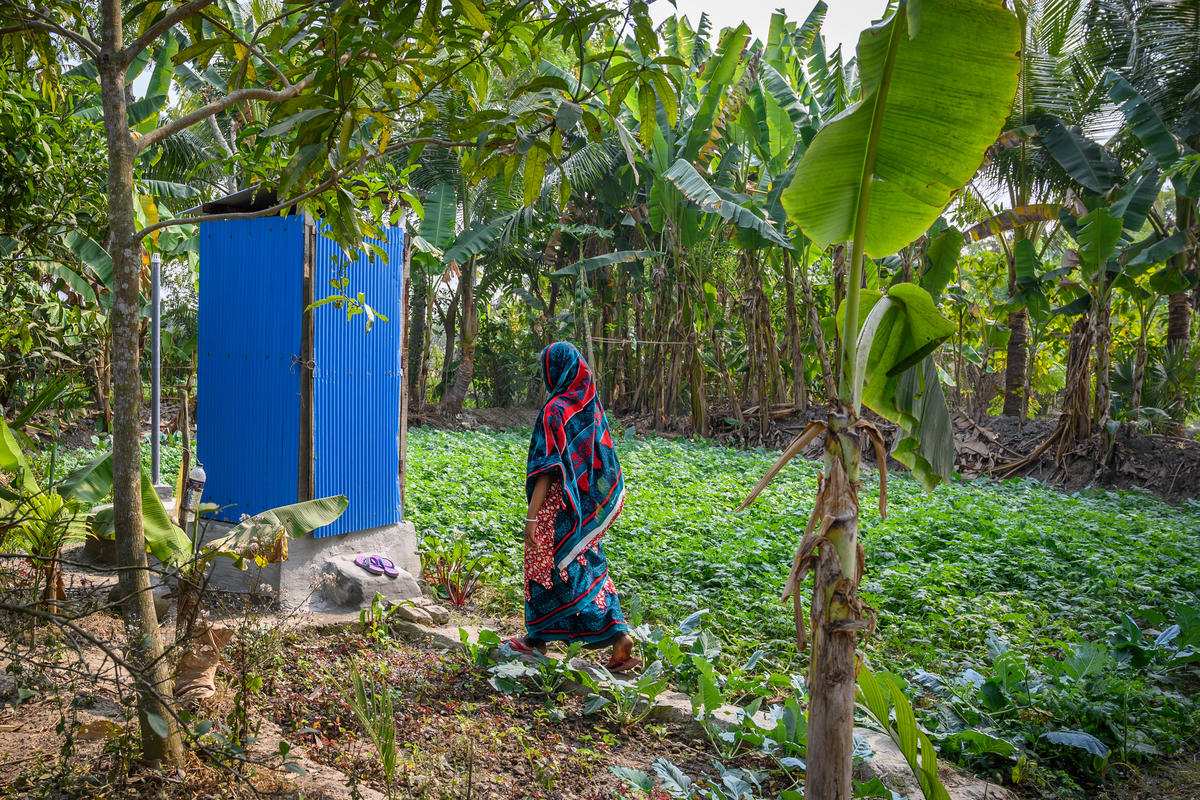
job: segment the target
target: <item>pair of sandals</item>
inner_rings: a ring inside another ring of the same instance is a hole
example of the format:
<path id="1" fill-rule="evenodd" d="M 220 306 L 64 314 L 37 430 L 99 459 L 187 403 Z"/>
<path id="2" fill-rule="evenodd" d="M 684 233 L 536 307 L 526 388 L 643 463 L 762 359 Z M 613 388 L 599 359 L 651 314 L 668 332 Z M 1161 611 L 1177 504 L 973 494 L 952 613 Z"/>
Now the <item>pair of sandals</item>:
<path id="1" fill-rule="evenodd" d="M 360 555 L 354 559 L 354 563 L 374 575 L 385 575 L 390 578 L 396 578 L 399 574 L 399 570 L 391 559 L 377 554 L 371 555 Z"/>
<path id="2" fill-rule="evenodd" d="M 639 667 L 642 663 L 641 658 L 631 655 L 625 659 L 610 659 L 605 665 L 607 670 L 614 673 L 621 672 L 629 672 Z M 506 645 L 514 651 L 523 654 L 532 654 L 536 651 L 519 638 L 513 637 L 502 641 L 501 644 Z"/>

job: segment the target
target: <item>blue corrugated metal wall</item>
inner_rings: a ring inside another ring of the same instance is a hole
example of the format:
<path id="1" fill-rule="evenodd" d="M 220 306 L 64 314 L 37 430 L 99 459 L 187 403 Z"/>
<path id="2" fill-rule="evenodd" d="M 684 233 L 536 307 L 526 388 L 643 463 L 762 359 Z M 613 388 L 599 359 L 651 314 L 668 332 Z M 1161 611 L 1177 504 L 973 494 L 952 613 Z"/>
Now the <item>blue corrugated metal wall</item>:
<path id="1" fill-rule="evenodd" d="M 207 473 L 205 500 L 226 506 L 216 518 L 235 522 L 241 516 L 297 501 L 299 441 L 300 368 L 292 362 L 300 355 L 304 235 L 303 216 L 291 216 L 204 223 L 200 229 L 200 263 L 197 454 Z"/>
<path id="2" fill-rule="evenodd" d="M 350 506 L 338 521 L 314 533 L 319 537 L 376 527 L 400 521 L 401 515 L 398 467 L 402 312 L 403 229 L 396 227 L 387 229 L 387 241 L 378 243 L 388 254 L 387 264 L 364 253 L 348 264 L 337 244 L 317 233 L 314 260 L 316 301 L 338 293 L 355 298 L 361 291 L 372 308 L 387 317 L 390 322 L 377 321 L 369 332 L 364 332 L 365 315 L 357 315 L 348 321 L 345 310 L 330 304 L 315 309 L 314 436 L 316 497 L 345 494 Z M 344 275 L 350 282 L 344 289 L 335 291 L 328 281 Z"/>

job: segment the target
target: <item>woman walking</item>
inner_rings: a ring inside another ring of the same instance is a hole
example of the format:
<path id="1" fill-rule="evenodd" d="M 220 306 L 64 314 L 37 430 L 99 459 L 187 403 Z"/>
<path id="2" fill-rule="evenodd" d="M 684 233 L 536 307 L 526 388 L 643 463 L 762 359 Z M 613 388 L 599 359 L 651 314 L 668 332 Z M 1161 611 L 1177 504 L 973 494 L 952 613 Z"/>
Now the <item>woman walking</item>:
<path id="1" fill-rule="evenodd" d="M 576 347 L 566 342 L 555 342 L 541 353 L 542 374 L 549 396 L 534 425 L 526 472 L 527 513 L 525 523 L 525 612 L 527 636 L 507 641 L 515 649 L 525 652 L 535 649 L 545 653 L 547 641 L 583 642 L 587 648 L 613 647 L 610 670 L 626 671 L 641 663 L 632 656 L 633 642 L 624 619 L 602 547 L 602 538 L 623 508 L 625 497 L 621 470 L 591 370 Z"/>

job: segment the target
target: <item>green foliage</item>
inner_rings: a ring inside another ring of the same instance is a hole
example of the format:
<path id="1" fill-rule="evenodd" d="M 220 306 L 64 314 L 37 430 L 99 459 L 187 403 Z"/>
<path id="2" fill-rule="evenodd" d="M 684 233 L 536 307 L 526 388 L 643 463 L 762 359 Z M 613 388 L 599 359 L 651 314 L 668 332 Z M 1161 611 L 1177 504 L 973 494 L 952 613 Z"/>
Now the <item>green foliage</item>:
<path id="1" fill-rule="evenodd" d="M 491 653 L 498 651 L 502 639 L 494 631 L 484 628 L 477 634 L 476 641 L 472 642 L 470 634 L 466 629 L 460 628 L 459 635 L 467 661 L 477 669 L 484 669 L 495 663 Z"/>
<path id="2" fill-rule="evenodd" d="M 692 202 L 696 204 L 704 213 L 715 213 L 740 227 L 752 230 L 768 241 L 785 248 L 791 248 L 791 243 L 769 222 L 763 219 L 747 208 L 721 196 L 689 162 L 680 158 L 663 174 L 663 178 L 670 181 Z"/>
<path id="3" fill-rule="evenodd" d="M 382 676 L 368 676 L 364 679 L 357 660 L 350 663 L 351 686 L 346 699 L 380 759 L 386 793 L 390 800 L 395 797 L 395 779 L 398 762 L 398 747 L 395 714 L 391 688 Z"/>
<path id="4" fill-rule="evenodd" d="M 74 231 L 101 231 L 105 219 L 98 202 L 105 178 L 103 135 L 99 121 L 78 113 L 88 97 L 84 82 L 70 77 L 60 85 L 61 97 L 46 97 L 7 53 L 0 53 L 0 266 L 7 281 L 17 271 L 22 256 L 55 261 L 71 255 L 63 236 Z M 69 270 L 77 265 L 63 264 Z"/>
<path id="5" fill-rule="evenodd" d="M 542 695 L 547 708 L 552 708 L 560 694 L 565 691 L 568 683 L 578 683 L 582 680 L 581 673 L 571 667 L 571 662 L 582 652 L 582 642 L 571 644 L 563 657 L 548 657 L 536 651 L 520 657 L 514 657 L 489 668 L 489 683 L 501 693 L 512 694 L 525 690 L 521 679 L 527 679 L 528 685 Z M 505 646 L 501 647 L 512 656 L 517 655 Z"/>
<path id="6" fill-rule="evenodd" d="M 913 31 L 903 10 L 860 35 L 857 53 L 864 98 L 851 111 L 825 126 L 809 146 L 783 199 L 789 215 L 819 248 L 856 238 L 856 227 L 865 226 L 865 252 L 874 258 L 892 254 L 920 236 L 939 215 L 951 197 L 978 169 L 982 153 L 998 136 L 1017 86 L 1019 38 L 1015 17 L 999 3 L 986 0 L 952 3 L 947 0 L 923 0 L 921 29 Z"/>
<path id="7" fill-rule="evenodd" d="M 360 623 L 366 634 L 378 647 L 389 637 L 389 629 L 388 625 L 398 606 L 389 606 L 383 595 L 377 592 L 373 598 L 369 607 L 361 610 L 359 615 Z"/>
<path id="8" fill-rule="evenodd" d="M 1200 594 L 1200 560 L 1189 532 L 1200 529 L 1200 504 L 1171 507 L 1144 493 L 1087 491 L 1065 496 L 1033 481 L 957 481 L 928 496 L 912 478 L 897 476 L 888 482 L 890 514 L 886 520 L 863 517 L 861 534 L 869 566 L 861 590 L 865 601 L 878 610 L 878 630 L 864 645 L 872 663 L 895 674 L 986 672 L 991 662 L 988 638 L 1003 637 L 1020 657 L 1041 664 L 1086 643 L 1104 644 L 1125 615 L 1158 625 L 1177 617 L 1176 604 L 1194 607 Z M 798 461 L 778 478 L 764 500 L 738 515 L 731 513 L 774 455 L 656 439 L 630 439 L 617 443 L 629 494 L 624 512 L 604 544 L 626 611 L 641 607 L 652 621 L 674 620 L 708 608 L 705 625 L 682 644 L 672 635 L 635 631 L 672 681 L 700 695 L 701 674 L 692 657 L 714 646 L 697 644 L 705 633 L 719 648 L 714 685 L 727 697 L 750 703 L 758 691 L 738 683 L 755 652 L 783 690 L 806 663 L 795 655 L 792 610 L 779 605 L 778 594 L 809 511 L 789 498 L 807 497 L 815 488 L 817 466 Z M 524 498 L 520 489 L 527 444 L 526 434 L 453 433 L 414 428 L 410 435 L 409 510 L 420 529 L 455 532 L 480 552 L 502 556 L 495 577 L 513 587 L 511 611 L 520 609 L 520 574 L 507 565 L 520 565 Z M 1159 715 L 1149 703 L 1162 693 L 1139 694 L 1147 676 L 1129 667 L 1129 708 L 1142 701 L 1146 712 L 1135 724 L 1170 753 L 1195 723 L 1195 706 Z M 1115 741 L 1080 714 L 1091 703 L 1120 709 L 1122 684 L 1099 685 L 1091 702 L 1079 684 L 1064 684 L 1075 705 L 1059 702 L 1041 730 L 1084 729 L 1115 747 Z M 1031 757 L 1085 771 L 1091 766 L 1044 742 L 1031 745 Z M 966 724 L 998 738 L 1022 740 L 1020 718 L 1001 714 L 997 726 Z M 973 745 L 952 745 L 945 731 L 925 721 L 947 753 L 969 762 Z M 950 701 L 929 696 L 916 702 L 935 714 Z M 866 477 L 862 505 L 875 503 L 875 482 Z"/>
<path id="9" fill-rule="evenodd" d="M 950 800 L 950 796 L 938 777 L 937 755 L 930 739 L 918 726 L 911 704 L 905 695 L 898 679 L 888 674 L 875 675 L 866 665 L 860 664 L 858 670 L 858 695 L 860 704 L 878 726 L 882 727 L 899 747 L 910 767 L 918 779 L 924 796 L 930 800 Z"/>
<path id="10" fill-rule="evenodd" d="M 223 537 L 205 544 L 204 551 L 208 557 L 225 556 L 233 559 L 234 566 L 244 570 L 248 565 L 244 562 L 248 557 L 261 567 L 267 564 L 267 553 L 287 538 L 298 538 L 335 521 L 345 512 L 349 504 L 346 496 L 336 495 L 278 507 L 257 513 L 243 520 Z M 286 559 L 286 546 L 282 554 Z"/>
<path id="11" fill-rule="evenodd" d="M 437 590 L 440 596 L 459 608 L 463 607 L 474 595 L 495 559 L 489 555 L 472 554 L 471 543 L 464 537 L 454 536 L 449 539 L 430 533 L 423 537 L 418 549 L 424 579 Z"/>
<path id="12" fill-rule="evenodd" d="M 623 729 L 632 729 L 645 720 L 653 711 L 656 698 L 668 689 L 668 682 L 663 676 L 663 664 L 659 661 L 653 661 L 637 677 L 630 679 L 618 679 L 602 667 L 595 667 L 599 679 L 586 672 L 579 672 L 581 682 L 592 691 L 585 702 L 584 713 L 589 714 L 599 712 Z"/>
<path id="13" fill-rule="evenodd" d="M 22 491 L 15 493 L 5 490 L 0 498 L 0 516 L 29 517 L 29 521 L 18 528 L 25 536 L 27 550 L 35 555 L 52 558 L 65 543 L 87 536 L 105 537 L 111 534 L 113 520 L 112 508 L 88 516 L 92 505 L 112 492 L 112 453 L 108 452 L 84 464 L 59 481 L 54 481 L 53 452 L 46 489 L 39 487 L 35 475 L 6 423 L 0 417 L 0 473 L 7 476 L 6 484 L 20 485 Z M 170 519 L 144 468 L 141 473 L 141 501 L 147 550 L 164 563 L 172 563 L 189 550 L 187 537 Z"/>
<path id="14" fill-rule="evenodd" d="M 694 781 L 668 759 L 659 756 L 650 766 L 663 785 L 667 796 L 683 800 L 753 800 L 761 796 L 763 788 L 755 771 L 727 767 L 724 763 L 714 760 L 713 765 L 719 774 L 714 778 L 698 778 Z M 625 767 L 610 767 L 610 771 L 632 789 L 649 793 L 654 789 L 655 778 L 644 771 Z M 777 800 L 800 800 L 803 794 L 794 790 L 785 790 L 778 795 Z"/>

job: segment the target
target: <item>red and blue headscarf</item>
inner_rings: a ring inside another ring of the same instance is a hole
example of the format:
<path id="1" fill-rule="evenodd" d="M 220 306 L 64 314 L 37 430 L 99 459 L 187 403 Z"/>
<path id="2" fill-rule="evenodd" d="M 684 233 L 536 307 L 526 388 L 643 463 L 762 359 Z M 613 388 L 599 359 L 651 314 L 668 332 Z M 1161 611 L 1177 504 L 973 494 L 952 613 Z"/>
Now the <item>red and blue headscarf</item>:
<path id="1" fill-rule="evenodd" d="M 623 478 L 608 424 L 590 368 L 577 348 L 568 342 L 556 342 L 545 348 L 541 355 L 542 372 L 549 397 L 535 422 L 527 463 L 526 499 L 531 497 L 536 478 L 543 474 L 557 474 L 562 479 L 565 512 L 558 515 L 555 536 L 555 566 L 562 570 L 578 555 L 589 547 L 616 519 L 624 504 Z"/>

